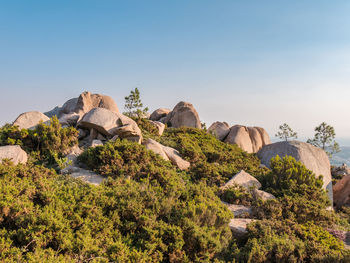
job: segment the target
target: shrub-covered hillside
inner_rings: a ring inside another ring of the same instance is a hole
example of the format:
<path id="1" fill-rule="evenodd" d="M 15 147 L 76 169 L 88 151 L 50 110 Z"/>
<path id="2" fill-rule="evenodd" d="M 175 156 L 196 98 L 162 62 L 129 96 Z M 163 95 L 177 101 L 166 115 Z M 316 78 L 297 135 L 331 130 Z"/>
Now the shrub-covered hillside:
<path id="1" fill-rule="evenodd" d="M 164 145 L 177 149 L 183 158 L 191 163 L 189 170 L 182 170 L 140 144 L 119 138 L 96 147 L 87 147 L 79 157 L 80 165 L 105 177 L 105 181 L 99 185 L 92 185 L 59 172 L 67 164 L 65 156 L 71 147 L 78 143 L 78 133 L 73 127 L 63 128 L 54 117 L 49 125 L 41 124 L 32 130 L 20 129 L 7 125 L 0 129 L 0 145 L 19 144 L 30 156 L 28 163 L 15 165 L 5 159 L 0 166 L 0 261 L 7 262 L 252 262 L 350 262 L 349 252 L 337 235 L 337 231 L 350 229 L 350 216 L 344 211 L 340 214 L 325 209 L 330 205 L 320 179 L 316 179 L 314 174 L 292 158 L 274 159 L 271 164 L 271 169 L 261 168 L 259 159 L 253 154 L 248 154 L 236 146 L 224 143 L 202 130 L 193 128 L 167 128 L 162 136 L 158 136 L 150 127 L 147 120 L 137 122 L 141 129 L 149 128 L 147 135 Z M 245 170 L 262 182 L 262 189 L 275 195 L 276 199 L 264 200 L 255 197 L 249 190 L 235 185 L 225 189 L 219 188 L 241 170 Z M 238 237 L 230 230 L 229 222 L 235 216 L 222 201 L 232 204 L 252 207 L 251 219 L 256 220 L 249 224 L 246 236 Z"/>

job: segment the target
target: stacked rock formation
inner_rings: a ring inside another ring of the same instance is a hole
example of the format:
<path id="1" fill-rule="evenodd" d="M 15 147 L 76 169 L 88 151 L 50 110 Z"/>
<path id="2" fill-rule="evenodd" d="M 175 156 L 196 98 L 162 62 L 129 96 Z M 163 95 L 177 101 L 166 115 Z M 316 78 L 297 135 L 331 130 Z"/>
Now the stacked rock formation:
<path id="1" fill-rule="evenodd" d="M 230 128 L 226 122 L 215 122 L 208 128 L 208 132 L 212 134 L 219 140 L 228 143 L 232 144 L 236 144 L 242 149 L 250 153 L 255 153 L 259 151 L 262 147 L 271 143 L 269 136 L 265 130 L 265 129 L 258 127 L 248 127 L 240 125 L 235 125 Z"/>

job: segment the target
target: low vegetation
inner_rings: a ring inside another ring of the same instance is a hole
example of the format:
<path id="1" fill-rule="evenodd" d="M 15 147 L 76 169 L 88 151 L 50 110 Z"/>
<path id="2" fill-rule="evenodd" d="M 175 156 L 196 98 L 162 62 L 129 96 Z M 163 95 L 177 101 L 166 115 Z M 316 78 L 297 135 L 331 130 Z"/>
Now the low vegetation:
<path id="1" fill-rule="evenodd" d="M 167 129 L 161 138 L 149 129 L 149 136 L 165 145 L 176 148 L 185 159 L 192 163 L 188 171 L 180 171 L 172 164 L 137 143 L 117 139 L 104 145 L 86 149 L 79 159 L 88 168 L 106 177 L 105 182 L 98 186 L 90 185 L 67 176 L 59 175 L 55 156 L 62 159 L 69 148 L 77 143 L 77 131 L 72 128 L 61 128 L 56 119 L 52 119 L 50 125 L 40 124 L 35 130 L 22 130 L 8 125 L 0 129 L 0 145 L 19 144 L 30 154 L 29 163 L 15 166 L 6 160 L 0 165 L 0 261 L 19 262 L 241 262 L 350 262 L 349 253 L 337 236 L 330 233 L 329 229 L 339 225 L 344 229 L 350 229 L 350 213 L 346 208 L 339 214 L 325 209 L 330 205 L 326 193 L 322 188 L 322 179 L 316 179 L 314 174 L 292 158 L 275 158 L 271 163 L 271 170 L 261 167 L 258 158 L 241 150 L 236 146 L 223 143 L 204 131 L 190 128 Z M 252 206 L 254 210 L 254 218 L 259 220 L 249 225 L 247 238 L 235 239 L 227 225 L 233 214 L 222 204 L 221 200 L 233 204 Z M 240 187 L 234 186 L 223 191 L 218 188 L 242 169 L 257 177 L 262 184 L 262 189 L 276 195 L 276 200 L 255 200 L 250 192 Z M 145 129 L 148 124 L 142 120 Z"/>

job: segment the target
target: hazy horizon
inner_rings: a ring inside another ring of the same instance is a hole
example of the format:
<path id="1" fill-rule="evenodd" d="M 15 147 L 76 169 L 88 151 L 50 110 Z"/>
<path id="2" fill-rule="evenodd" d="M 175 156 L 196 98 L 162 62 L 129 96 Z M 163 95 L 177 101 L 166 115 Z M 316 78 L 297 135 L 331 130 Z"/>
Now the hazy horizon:
<path id="1" fill-rule="evenodd" d="M 225 121 L 232 125 L 237 124 L 264 127 L 273 138 L 279 125 L 285 122 L 298 132 L 300 138 L 313 137 L 315 127 L 324 121 L 335 127 L 340 145 L 350 145 L 350 122 L 346 120 L 350 109 L 349 101 L 350 91 L 348 85 L 350 78 L 350 21 L 348 17 L 350 10 L 350 2 L 309 1 L 305 2 L 247 1 L 178 1 L 164 3 L 160 1 L 97 1 L 84 0 L 52 2 L 42 1 L 13 1 L 0 4 L 1 61 L 0 68 L 1 105 L 0 124 L 13 121 L 20 113 L 33 110 L 47 111 L 86 90 L 112 96 L 123 112 L 124 98 L 135 86 L 140 89 L 144 104 L 152 110 L 161 107 L 173 108 L 180 100 L 192 102 L 203 121 L 209 126 L 213 121 Z"/>

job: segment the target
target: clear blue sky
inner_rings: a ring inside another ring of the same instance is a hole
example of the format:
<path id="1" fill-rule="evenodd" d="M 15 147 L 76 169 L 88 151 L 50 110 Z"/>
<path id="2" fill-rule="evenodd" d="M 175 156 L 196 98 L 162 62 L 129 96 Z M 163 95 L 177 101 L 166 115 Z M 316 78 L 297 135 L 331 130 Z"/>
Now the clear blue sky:
<path id="1" fill-rule="evenodd" d="M 52 1 L 4 1 L 0 0 L 0 124 L 13 121 L 18 114 L 32 110 L 46 111 L 87 90 L 112 96 L 123 110 L 124 98 L 133 87 L 139 87 L 144 102 L 152 110 L 162 106 L 172 108 L 180 99 L 194 103 L 202 120 L 209 125 L 214 121 L 219 120 L 235 124 L 262 126 L 273 136 L 279 124 L 287 122 L 303 137 L 312 136 L 314 127 L 324 121 L 334 126 L 339 138 L 350 138 L 350 1 L 324 1 L 320 0 L 292 1 L 177 0 L 101 1 L 96 0 Z"/>

